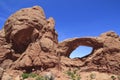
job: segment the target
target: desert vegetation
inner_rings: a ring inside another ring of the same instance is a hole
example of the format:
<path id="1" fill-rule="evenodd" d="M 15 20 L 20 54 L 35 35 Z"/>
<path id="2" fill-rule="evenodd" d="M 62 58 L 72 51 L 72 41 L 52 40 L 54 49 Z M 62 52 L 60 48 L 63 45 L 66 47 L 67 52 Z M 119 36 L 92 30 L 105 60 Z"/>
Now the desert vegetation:
<path id="1" fill-rule="evenodd" d="M 66 71 L 66 74 L 69 76 L 70 80 L 81 80 L 81 76 L 77 73 L 77 69 L 73 70 L 70 70 Z"/>
<path id="2" fill-rule="evenodd" d="M 26 79 L 30 80 L 27 78 L 33 78 L 35 80 L 54 80 L 54 76 L 50 74 L 46 74 L 45 76 L 41 76 L 33 73 L 24 73 L 21 75 L 23 80 Z"/>

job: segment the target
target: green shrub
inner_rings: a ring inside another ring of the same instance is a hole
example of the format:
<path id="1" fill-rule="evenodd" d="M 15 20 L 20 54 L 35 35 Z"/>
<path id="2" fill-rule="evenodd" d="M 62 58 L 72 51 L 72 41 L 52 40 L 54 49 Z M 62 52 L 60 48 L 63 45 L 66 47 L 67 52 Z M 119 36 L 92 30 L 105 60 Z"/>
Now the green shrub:
<path id="1" fill-rule="evenodd" d="M 111 76 L 112 80 L 116 80 L 116 77 L 115 76 Z"/>
<path id="2" fill-rule="evenodd" d="M 54 76 L 51 74 L 47 74 L 44 76 L 40 76 L 36 74 L 32 73 L 23 73 L 22 76 L 23 79 L 30 78 L 28 77 L 35 78 L 37 80 L 54 80 Z"/>
<path id="3" fill-rule="evenodd" d="M 54 80 L 54 78 L 52 77 L 48 77 L 46 76 L 42 77 L 44 76 L 39 76 L 35 79 L 38 80 Z"/>
<path id="4" fill-rule="evenodd" d="M 33 78 L 37 77 L 37 74 L 31 73 L 30 72 L 29 77 Z"/>
<path id="5" fill-rule="evenodd" d="M 23 73 L 22 76 L 23 79 L 25 79 L 29 77 L 29 74 L 27 73 Z"/>
<path id="6" fill-rule="evenodd" d="M 35 79 L 38 80 L 44 80 L 46 79 L 42 76 L 39 76 Z"/>
<path id="7" fill-rule="evenodd" d="M 66 73 L 70 78 L 72 80 L 80 80 L 82 78 L 77 74 L 77 70 L 72 70 L 74 71 L 67 71 Z"/>
<path id="8" fill-rule="evenodd" d="M 31 73 L 23 73 L 22 76 L 23 79 L 29 78 L 29 77 L 33 78 L 37 77 L 37 74 Z"/>

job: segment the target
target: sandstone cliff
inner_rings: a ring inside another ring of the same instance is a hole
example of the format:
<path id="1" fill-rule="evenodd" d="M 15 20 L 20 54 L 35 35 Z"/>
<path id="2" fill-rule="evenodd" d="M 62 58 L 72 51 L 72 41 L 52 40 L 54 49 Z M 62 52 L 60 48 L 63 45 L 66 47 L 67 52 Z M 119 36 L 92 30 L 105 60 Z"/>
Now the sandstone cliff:
<path id="1" fill-rule="evenodd" d="M 46 19 L 44 12 L 42 8 L 38 6 L 35 6 L 31 8 L 25 8 L 18 11 L 14 14 L 11 15 L 5 23 L 5 24 L 2 30 L 0 30 L 0 67 L 1 73 L 2 75 L 2 71 L 1 69 L 5 70 L 6 72 L 10 70 L 16 70 L 22 72 L 33 72 L 38 73 L 38 74 L 48 70 L 49 71 L 53 70 L 54 69 L 59 71 L 63 71 L 71 69 L 77 68 L 82 72 L 96 71 L 101 72 L 116 74 L 120 74 L 120 37 L 115 32 L 111 31 L 104 33 L 97 37 L 92 37 L 74 38 L 66 40 L 62 42 L 58 42 L 58 35 L 54 28 L 55 26 L 55 22 L 53 18 L 51 17 L 48 19 Z M 75 58 L 73 59 L 69 58 L 70 54 L 79 46 L 88 46 L 93 47 L 93 52 L 88 55 L 82 58 Z"/>

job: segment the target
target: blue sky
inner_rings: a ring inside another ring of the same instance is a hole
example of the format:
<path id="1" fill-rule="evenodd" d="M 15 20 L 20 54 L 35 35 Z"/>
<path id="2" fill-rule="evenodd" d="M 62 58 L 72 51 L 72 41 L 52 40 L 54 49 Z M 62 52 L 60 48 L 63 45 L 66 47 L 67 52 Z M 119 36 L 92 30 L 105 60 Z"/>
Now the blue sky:
<path id="1" fill-rule="evenodd" d="M 59 35 L 59 41 L 61 41 L 68 38 L 78 37 L 91 36 L 97 36 L 104 32 L 112 30 L 119 34 L 120 34 L 120 0 L 0 0 L 0 30 L 4 24 L 5 20 L 13 13 L 22 8 L 29 7 L 33 7 L 31 6 L 37 5 L 41 6 L 44 10 L 47 18 L 52 16 L 55 20 L 56 21 L 56 25 L 55 27 Z M 84 54 L 87 53 L 92 50 L 79 48 L 79 50 L 76 50 L 77 56 L 79 52 Z M 76 54 L 72 55 L 75 56 Z M 82 56 L 82 55 L 78 55 L 81 56 Z M 85 51 L 89 51 L 87 52 Z"/>

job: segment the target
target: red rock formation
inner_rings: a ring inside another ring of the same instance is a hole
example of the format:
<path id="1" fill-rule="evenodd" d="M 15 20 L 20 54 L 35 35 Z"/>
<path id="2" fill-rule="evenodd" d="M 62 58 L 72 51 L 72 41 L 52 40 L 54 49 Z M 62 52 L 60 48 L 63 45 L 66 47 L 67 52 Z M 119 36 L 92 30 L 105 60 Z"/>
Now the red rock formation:
<path id="1" fill-rule="evenodd" d="M 93 47 L 93 49 L 97 49 L 101 47 L 103 47 L 103 43 L 99 40 L 98 39 L 93 37 L 94 38 L 90 37 L 92 38 L 77 38 L 69 39 L 59 43 L 58 45 L 59 53 L 61 53 L 61 55 L 68 57 L 69 57 L 73 50 L 75 50 L 77 47 L 82 46 L 86 46 Z M 72 48 L 71 46 L 72 44 Z"/>
<path id="2" fill-rule="evenodd" d="M 56 68 L 60 70 L 66 70 L 70 68 L 80 68 L 80 71 L 94 71 L 107 72 L 116 74 L 120 74 L 120 38 L 116 33 L 112 31 L 105 33 L 101 34 L 99 37 L 95 37 L 75 38 L 69 39 L 59 43 L 57 38 L 58 36 L 55 30 L 54 25 L 55 27 L 55 22 L 53 18 L 46 19 L 45 15 L 42 9 L 38 6 L 33 6 L 35 7 L 22 9 L 18 11 L 14 14 L 9 17 L 5 24 L 3 29 L 0 32 L 0 67 L 7 69 L 19 70 L 29 72 L 43 71 L 44 70 Z M 85 57 L 77 59 L 70 59 L 69 57 L 72 51 L 73 51 L 78 47 L 83 45 L 93 47 L 93 50 L 91 54 L 85 56 Z"/>

